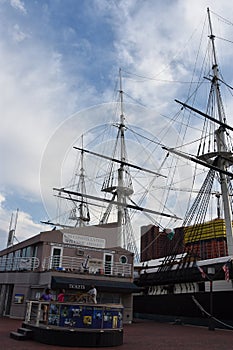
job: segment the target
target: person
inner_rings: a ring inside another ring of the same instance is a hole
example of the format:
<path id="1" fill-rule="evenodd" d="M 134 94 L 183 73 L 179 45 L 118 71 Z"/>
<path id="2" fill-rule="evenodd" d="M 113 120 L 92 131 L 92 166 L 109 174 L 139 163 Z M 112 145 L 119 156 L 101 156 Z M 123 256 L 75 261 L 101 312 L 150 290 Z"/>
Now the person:
<path id="1" fill-rule="evenodd" d="M 39 300 L 41 301 L 42 300 L 48 302 L 53 301 L 53 298 L 51 292 L 49 288 L 46 288 L 44 293 L 41 296 Z M 49 305 L 45 304 L 42 306 L 43 310 L 43 321 L 46 322 L 47 322 L 48 310 L 48 306 Z"/>
<path id="2" fill-rule="evenodd" d="M 64 302 L 65 294 L 65 290 L 63 289 L 61 289 L 59 295 L 58 293 L 57 301 L 60 302 Z"/>
<path id="3" fill-rule="evenodd" d="M 94 285 L 92 285 L 91 288 L 87 293 L 89 296 L 90 294 L 91 300 L 92 302 L 96 304 L 97 304 L 97 298 L 96 300 L 97 296 L 97 291 Z"/>
<path id="4" fill-rule="evenodd" d="M 49 288 L 46 288 L 45 291 L 46 292 L 42 294 L 39 300 L 49 301 L 53 301 L 53 298 L 51 292 Z"/>

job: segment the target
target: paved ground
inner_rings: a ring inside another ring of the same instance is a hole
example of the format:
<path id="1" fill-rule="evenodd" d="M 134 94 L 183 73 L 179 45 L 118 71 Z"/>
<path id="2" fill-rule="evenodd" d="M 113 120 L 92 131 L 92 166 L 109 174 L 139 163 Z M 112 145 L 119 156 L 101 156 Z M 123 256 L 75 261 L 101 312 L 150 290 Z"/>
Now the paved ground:
<path id="1" fill-rule="evenodd" d="M 206 328 L 183 325 L 176 325 L 165 323 L 159 323 L 152 321 L 137 320 L 131 325 L 126 325 L 124 328 L 124 344 L 116 348 L 122 350 L 205 350 L 229 350 L 233 349 L 233 331 L 221 330 L 210 331 Z M 33 341 L 20 341 L 14 340 L 9 337 L 10 331 L 14 331 L 21 326 L 22 321 L 6 318 L 0 318 L 0 350 L 48 350 L 70 350 L 74 348 L 52 346 L 52 345 L 41 344 Z M 75 348 L 82 350 L 90 348 Z M 107 348 L 98 348 L 102 350 Z"/>

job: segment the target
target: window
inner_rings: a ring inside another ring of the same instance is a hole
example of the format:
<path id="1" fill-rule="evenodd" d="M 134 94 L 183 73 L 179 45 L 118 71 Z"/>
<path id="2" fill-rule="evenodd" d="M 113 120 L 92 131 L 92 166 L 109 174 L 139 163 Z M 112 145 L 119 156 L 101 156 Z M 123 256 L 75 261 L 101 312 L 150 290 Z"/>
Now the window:
<path id="1" fill-rule="evenodd" d="M 6 255 L 1 257 L 1 262 L 0 271 L 5 271 L 6 265 L 6 260 L 7 262 L 6 257 Z"/>
<path id="2" fill-rule="evenodd" d="M 34 245 L 32 248 L 32 257 L 37 257 L 38 251 L 38 245 Z"/>
<path id="3" fill-rule="evenodd" d="M 106 293 L 108 292 L 102 293 L 104 292 L 100 293 L 102 292 L 99 293 L 98 291 L 98 299 L 99 303 L 107 304 L 110 303 L 116 304 L 120 304 L 121 302 L 120 294 L 112 292 L 113 293 Z"/>
<path id="4" fill-rule="evenodd" d="M 20 261 L 21 252 L 20 250 L 16 250 L 14 255 L 13 270 L 17 270 L 19 269 Z"/>
<path id="5" fill-rule="evenodd" d="M 8 254 L 7 257 L 6 269 L 7 271 L 12 270 L 13 258 L 13 252 L 12 252 Z"/>
<path id="6" fill-rule="evenodd" d="M 51 268 L 53 269 L 57 269 L 55 268 L 61 267 L 62 259 L 62 255 L 63 249 L 59 247 L 54 247 L 56 246 L 52 247 L 51 258 Z"/>
<path id="7" fill-rule="evenodd" d="M 28 247 L 24 247 L 21 252 L 21 257 L 31 257 L 31 246 L 26 246 Z"/>
<path id="8" fill-rule="evenodd" d="M 119 263 L 126 264 L 128 260 L 126 256 L 124 255 L 122 255 L 119 260 L 121 262 Z"/>
<path id="9" fill-rule="evenodd" d="M 106 275 L 110 275 L 112 274 L 113 260 L 113 255 L 111 254 L 104 254 L 104 274 Z"/>

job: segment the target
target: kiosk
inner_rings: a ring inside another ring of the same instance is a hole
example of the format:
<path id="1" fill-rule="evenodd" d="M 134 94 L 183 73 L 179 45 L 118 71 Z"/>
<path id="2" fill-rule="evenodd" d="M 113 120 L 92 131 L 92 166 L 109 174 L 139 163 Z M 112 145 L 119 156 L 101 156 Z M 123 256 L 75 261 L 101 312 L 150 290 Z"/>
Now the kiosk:
<path id="1" fill-rule="evenodd" d="M 99 347 L 118 346 L 123 344 L 123 306 L 118 304 L 103 304 L 77 303 L 63 302 L 65 303 L 53 302 L 27 301 L 27 308 L 25 320 L 22 329 L 31 330 L 30 337 L 36 341 L 47 344 L 74 347 Z M 47 315 L 47 322 L 43 321 L 43 305 L 47 305 L 48 314 Z"/>

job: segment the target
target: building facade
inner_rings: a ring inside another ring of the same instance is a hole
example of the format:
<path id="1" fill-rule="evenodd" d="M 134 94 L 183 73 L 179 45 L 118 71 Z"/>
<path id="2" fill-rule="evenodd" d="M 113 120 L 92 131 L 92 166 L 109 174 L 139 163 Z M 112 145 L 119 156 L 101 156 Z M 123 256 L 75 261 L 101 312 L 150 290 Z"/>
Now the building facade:
<path id="1" fill-rule="evenodd" d="M 145 262 L 149 260 L 161 258 L 170 255 L 175 245 L 177 249 L 177 254 L 182 252 L 183 246 L 183 238 L 184 234 L 183 229 L 177 228 L 174 231 L 168 230 L 161 231 L 158 226 L 153 225 L 141 226 L 141 262 Z"/>
<path id="2" fill-rule="evenodd" d="M 55 301 L 60 289 L 65 289 L 67 300 L 77 301 L 80 295 L 88 291 L 91 285 L 95 285 L 97 292 L 97 302 L 122 304 L 124 308 L 124 314 L 123 323 L 130 323 L 132 319 L 132 294 L 139 290 L 133 282 L 133 265 L 134 257 L 132 253 L 114 245 L 117 238 L 118 231 L 115 225 L 102 225 L 76 228 L 46 231 L 22 242 L 0 251 L 0 315 L 23 319 L 25 315 L 26 301 L 39 299 L 45 288 L 50 287 Z"/>
<path id="3" fill-rule="evenodd" d="M 208 259 L 223 257 L 228 255 L 226 239 L 226 231 L 225 224 L 223 219 L 215 219 L 204 223 L 186 227 L 175 228 L 174 231 L 166 230 L 161 231 L 158 226 L 150 225 L 141 227 L 141 262 L 145 262 L 149 260 L 156 259 L 167 256 L 173 253 L 176 248 L 176 254 L 182 253 L 184 250 L 186 253 L 195 251 L 196 256 L 203 260 Z"/>

